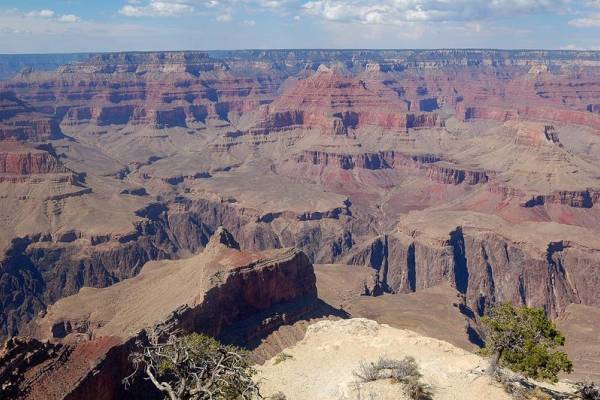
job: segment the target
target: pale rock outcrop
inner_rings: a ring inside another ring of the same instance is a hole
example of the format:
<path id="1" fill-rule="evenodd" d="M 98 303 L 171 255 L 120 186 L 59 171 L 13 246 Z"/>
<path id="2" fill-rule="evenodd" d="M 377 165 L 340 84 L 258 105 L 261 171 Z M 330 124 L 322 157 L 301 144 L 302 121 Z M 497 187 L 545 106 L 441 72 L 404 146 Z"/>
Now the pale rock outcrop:
<path id="1" fill-rule="evenodd" d="M 283 352 L 289 357 L 276 357 L 259 367 L 258 381 L 262 382 L 265 394 L 269 395 L 282 391 L 288 400 L 333 400 L 371 398 L 368 396 L 383 400 L 408 399 L 404 396 L 402 385 L 386 380 L 357 385 L 357 378 L 352 374 L 362 362 L 375 362 L 380 357 L 399 359 L 409 356 L 415 358 L 423 375 L 422 381 L 432 386 L 435 399 L 475 399 L 510 400 L 510 396 L 485 373 L 488 363 L 479 356 L 457 348 L 446 342 L 422 336 L 410 331 L 392 328 L 367 319 L 352 319 L 335 321 L 322 321 L 309 326 L 305 337 L 294 346 Z"/>

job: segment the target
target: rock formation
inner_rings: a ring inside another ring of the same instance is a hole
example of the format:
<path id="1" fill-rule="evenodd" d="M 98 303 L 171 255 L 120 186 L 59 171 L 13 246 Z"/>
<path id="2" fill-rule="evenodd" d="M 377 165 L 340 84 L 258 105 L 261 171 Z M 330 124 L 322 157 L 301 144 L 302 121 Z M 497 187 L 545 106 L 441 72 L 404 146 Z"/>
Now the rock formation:
<path id="1" fill-rule="evenodd" d="M 213 326 L 230 324 L 249 313 L 268 314 L 275 304 L 301 295 L 257 259 L 263 257 L 286 276 L 293 265 L 302 271 L 288 278 L 304 288 L 312 278 L 309 263 L 348 265 L 348 274 L 371 271 L 364 292 L 384 297 L 426 293 L 442 285 L 462 296 L 458 303 L 472 312 L 467 321 L 472 336 L 478 330 L 477 319 L 499 300 L 544 307 L 553 318 L 563 319 L 572 305 L 597 309 L 599 231 L 600 147 L 598 112 L 600 57 L 597 52 L 457 50 L 366 51 L 304 50 L 236 51 L 94 54 L 54 70 L 33 67 L 0 82 L 0 338 L 5 339 L 28 331 L 64 344 L 78 365 L 87 365 L 77 380 L 93 370 L 106 379 L 93 384 L 115 384 L 103 372 L 104 354 L 123 355 L 118 349 L 141 329 L 140 318 L 111 319 L 126 311 L 109 302 L 98 308 L 92 303 L 135 283 L 144 294 L 144 274 L 161 274 L 167 264 L 183 269 L 212 251 L 209 239 L 222 225 L 236 238 L 241 250 L 226 250 L 240 259 L 226 283 L 247 296 L 241 300 L 216 290 L 212 292 L 228 309 Z M 187 328 L 199 328 L 201 303 L 193 303 L 195 288 L 185 289 L 178 304 L 167 304 L 165 314 L 186 303 Z M 269 296 L 251 307 L 233 305 L 257 297 L 255 286 L 262 282 L 268 295 L 279 284 L 283 298 Z M 168 320 L 164 313 L 147 322 L 150 326 Z M 262 326 L 271 329 L 286 318 L 274 318 Z M 587 364 L 580 357 L 575 367 L 579 374 Z M 76 314 L 73 300 L 90 313 Z M 73 348 L 73 338 L 83 339 L 86 346 Z M 239 286 L 241 281 L 252 285 L 249 293 Z M 567 314 L 581 325 L 580 314 Z"/>
<path id="2" fill-rule="evenodd" d="M 215 233 L 202 253 L 186 260 L 148 263 L 138 276 L 104 289 L 83 288 L 78 294 L 61 300 L 49 308 L 45 314 L 30 324 L 26 332 L 45 341 L 15 338 L 8 342 L 0 358 L 0 365 L 5 367 L 3 374 L 18 372 L 18 377 L 12 377 L 10 387 L 18 398 L 62 398 L 66 393 L 75 398 L 94 398 L 102 391 L 104 398 L 114 399 L 132 395 L 122 386 L 121 380 L 128 372 L 127 354 L 136 338 L 155 330 L 170 331 L 178 330 L 202 332 L 218 337 L 227 333 L 228 327 L 235 323 L 241 324 L 260 314 L 262 319 L 261 324 L 249 326 L 247 331 L 236 330 L 228 335 L 250 340 L 243 335 L 263 335 L 285 323 L 290 323 L 312 308 L 316 297 L 315 277 L 312 266 L 304 254 L 294 249 L 286 249 L 261 252 L 242 252 L 231 234 L 220 227 Z"/>
<path id="3" fill-rule="evenodd" d="M 432 386 L 436 398 L 444 399 L 465 398 L 481 398 L 498 400 L 511 399 L 510 395 L 492 381 L 485 373 L 487 362 L 478 356 L 455 347 L 445 342 L 421 336 L 411 331 L 397 329 L 366 319 L 351 319 L 342 321 L 322 321 L 310 326 L 305 336 L 299 343 L 284 351 L 288 358 L 273 358 L 260 368 L 258 379 L 264 379 L 265 393 L 271 395 L 280 391 L 289 399 L 328 398 L 360 399 L 370 395 L 382 399 L 405 399 L 401 385 L 384 380 L 357 385 L 353 371 L 358 370 L 361 362 L 376 362 L 379 356 L 399 360 L 407 356 L 415 357 L 423 376 L 423 381 Z"/>

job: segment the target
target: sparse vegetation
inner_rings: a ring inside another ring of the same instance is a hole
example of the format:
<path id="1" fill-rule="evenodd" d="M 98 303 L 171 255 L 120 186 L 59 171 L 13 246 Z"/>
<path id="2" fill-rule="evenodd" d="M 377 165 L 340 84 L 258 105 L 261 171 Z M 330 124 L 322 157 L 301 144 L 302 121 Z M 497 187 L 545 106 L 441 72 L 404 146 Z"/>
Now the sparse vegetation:
<path id="1" fill-rule="evenodd" d="M 149 340 L 149 344 L 138 343 L 139 350 L 132 353 L 129 357 L 137 371 L 124 380 L 126 384 L 130 384 L 139 371 L 143 373 L 169 400 L 247 400 L 261 398 L 258 386 L 252 379 L 254 373 L 248 353 L 236 347 L 222 345 L 214 339 L 204 335 L 194 333 L 189 335 L 181 336 L 170 334 L 165 341 L 159 341 L 156 337 Z"/>
<path id="2" fill-rule="evenodd" d="M 375 381 L 379 379 L 385 379 L 380 375 L 381 371 L 375 363 L 370 363 L 360 362 L 358 369 L 353 372 L 354 376 L 358 379 L 358 381 L 363 383 Z"/>
<path id="3" fill-rule="evenodd" d="M 496 368 L 493 373 L 493 378 L 501 384 L 506 392 L 510 394 L 515 400 L 553 400 L 551 392 L 536 385 L 531 382 L 524 377 L 501 368 Z"/>
<path id="4" fill-rule="evenodd" d="M 547 380 L 555 383 L 561 370 L 570 373 L 572 369 L 572 364 L 566 353 L 555 350 L 560 346 L 564 346 L 565 338 L 558 330 L 552 321 L 548 320 L 542 308 L 515 307 L 511 304 L 505 303 L 492 309 L 489 315 L 482 319 L 486 333 L 486 345 L 481 354 L 493 357 L 491 364 L 493 370 L 498 366 L 506 367 L 529 378 Z"/>
<path id="5" fill-rule="evenodd" d="M 279 391 L 279 392 L 274 393 L 273 395 L 268 398 L 271 400 L 286 400 L 286 397 L 284 393 Z"/>
<path id="6" fill-rule="evenodd" d="M 432 392 L 430 386 L 420 381 L 420 378 L 412 376 L 408 378 L 403 382 L 405 386 L 404 389 L 406 395 L 410 398 L 414 400 L 428 400 L 432 399 Z"/>
<path id="7" fill-rule="evenodd" d="M 577 384 L 577 393 L 581 398 L 583 400 L 600 400 L 600 388 L 592 382 L 581 382 Z"/>
<path id="8" fill-rule="evenodd" d="M 293 356 L 284 352 L 280 352 L 275 358 L 274 361 L 274 365 L 277 365 L 289 359 L 293 359 Z"/>
<path id="9" fill-rule="evenodd" d="M 432 394 L 430 386 L 421 381 L 422 376 L 419 370 L 416 360 L 412 357 L 406 357 L 401 360 L 397 360 L 381 357 L 375 362 L 367 363 L 361 362 L 358 369 L 353 372 L 359 383 L 366 383 L 376 381 L 382 379 L 390 379 L 394 382 L 402 384 L 406 395 L 415 400 L 427 400 L 432 398 Z"/>

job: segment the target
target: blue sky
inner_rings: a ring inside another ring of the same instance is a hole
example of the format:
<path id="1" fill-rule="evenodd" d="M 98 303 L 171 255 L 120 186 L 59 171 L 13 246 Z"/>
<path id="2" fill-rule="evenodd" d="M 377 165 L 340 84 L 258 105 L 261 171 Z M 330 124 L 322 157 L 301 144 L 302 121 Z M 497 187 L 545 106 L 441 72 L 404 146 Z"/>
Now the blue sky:
<path id="1" fill-rule="evenodd" d="M 145 50 L 272 48 L 439 48 L 443 47 L 498 48 L 600 49 L 600 0 L 0 0 L 0 53 L 31 53 Z"/>

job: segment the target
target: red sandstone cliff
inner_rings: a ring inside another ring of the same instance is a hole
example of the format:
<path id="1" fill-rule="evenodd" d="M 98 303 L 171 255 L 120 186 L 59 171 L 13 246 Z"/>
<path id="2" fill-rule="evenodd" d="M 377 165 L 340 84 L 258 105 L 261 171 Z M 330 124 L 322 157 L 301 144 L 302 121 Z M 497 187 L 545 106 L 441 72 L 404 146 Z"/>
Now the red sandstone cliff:
<path id="1" fill-rule="evenodd" d="M 550 121 L 558 124 L 567 125 L 581 125 L 600 131 L 600 116 L 592 113 L 572 110 L 538 107 L 526 107 L 511 109 L 495 106 L 468 106 L 460 102 L 456 109 L 457 116 L 465 121 L 472 119 L 490 119 L 502 122 L 513 120 L 521 120 Z"/>

